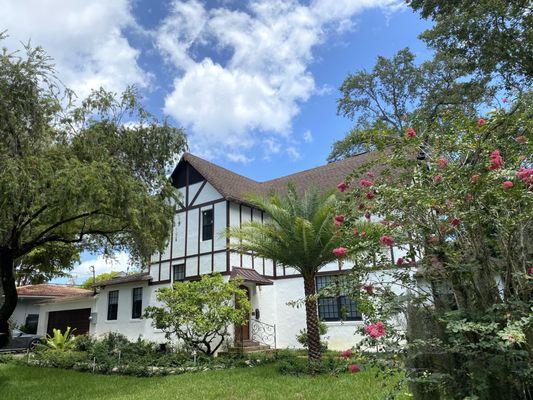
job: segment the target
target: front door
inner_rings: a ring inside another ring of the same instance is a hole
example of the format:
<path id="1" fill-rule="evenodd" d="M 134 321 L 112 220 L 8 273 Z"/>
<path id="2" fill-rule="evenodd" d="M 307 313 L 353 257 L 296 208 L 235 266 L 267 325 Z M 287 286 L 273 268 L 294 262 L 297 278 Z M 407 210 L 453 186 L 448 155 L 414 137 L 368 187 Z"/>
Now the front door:
<path id="1" fill-rule="evenodd" d="M 247 313 L 245 322 L 243 325 L 235 327 L 235 339 L 237 343 L 250 339 L 250 317 L 249 313 Z M 249 289 L 245 286 L 241 286 L 238 288 L 242 289 L 246 291 L 248 300 L 250 300 L 250 293 Z M 237 310 L 240 306 L 237 302 L 236 306 Z"/>

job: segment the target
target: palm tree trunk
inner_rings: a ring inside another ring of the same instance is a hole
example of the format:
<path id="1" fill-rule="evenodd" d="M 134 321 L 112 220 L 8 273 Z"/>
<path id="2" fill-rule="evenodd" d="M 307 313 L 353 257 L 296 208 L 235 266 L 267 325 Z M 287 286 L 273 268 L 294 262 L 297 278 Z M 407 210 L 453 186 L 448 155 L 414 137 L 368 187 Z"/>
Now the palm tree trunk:
<path id="1" fill-rule="evenodd" d="M 318 317 L 317 302 L 315 298 L 309 296 L 313 296 L 316 294 L 315 281 L 315 274 L 310 275 L 304 275 L 304 291 L 305 295 L 306 323 L 308 342 L 308 360 L 311 361 L 320 360 L 321 356 L 321 349 L 319 329 L 319 322 Z"/>

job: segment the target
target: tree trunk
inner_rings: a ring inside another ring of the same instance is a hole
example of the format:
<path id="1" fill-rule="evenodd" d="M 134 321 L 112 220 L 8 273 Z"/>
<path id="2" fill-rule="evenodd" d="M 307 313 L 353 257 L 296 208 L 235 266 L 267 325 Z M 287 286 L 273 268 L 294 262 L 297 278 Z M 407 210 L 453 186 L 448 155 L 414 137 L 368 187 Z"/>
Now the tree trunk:
<path id="1" fill-rule="evenodd" d="M 315 280 L 315 274 L 308 276 L 304 276 L 305 307 L 306 309 L 306 324 L 308 340 L 308 360 L 313 361 L 320 360 L 321 356 L 321 349 L 317 303 L 316 299 L 310 297 L 316 295 Z"/>
<path id="2" fill-rule="evenodd" d="M 9 326 L 9 320 L 15 309 L 18 300 L 14 274 L 14 259 L 13 254 L 8 250 L 0 251 L 0 281 L 1 289 L 0 293 L 4 295 L 0 299 L 0 348 L 4 347 L 8 342 L 10 333 Z"/>

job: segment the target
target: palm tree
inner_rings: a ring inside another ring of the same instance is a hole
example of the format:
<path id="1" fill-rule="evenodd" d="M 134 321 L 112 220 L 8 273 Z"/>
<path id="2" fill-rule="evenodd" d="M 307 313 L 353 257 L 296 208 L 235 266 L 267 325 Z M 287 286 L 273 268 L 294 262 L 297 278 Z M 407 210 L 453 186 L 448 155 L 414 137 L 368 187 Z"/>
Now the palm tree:
<path id="1" fill-rule="evenodd" d="M 303 196 L 299 195 L 294 187 L 289 185 L 286 195 L 282 197 L 276 195 L 266 198 L 254 195 L 248 196 L 248 200 L 251 204 L 267 213 L 269 217 L 264 223 L 255 221 L 249 222 L 240 227 L 230 227 L 228 233 L 231 238 L 236 239 L 232 247 L 242 252 L 252 252 L 258 256 L 271 259 L 282 265 L 296 269 L 302 276 L 304 280 L 306 323 L 308 338 L 308 357 L 309 361 L 321 359 L 321 352 L 317 306 L 315 283 L 315 276 L 322 267 L 336 259 L 333 250 L 340 244 L 341 238 L 337 235 L 334 225 L 334 211 L 336 198 L 334 194 L 322 194 L 315 188 L 308 189 Z"/>

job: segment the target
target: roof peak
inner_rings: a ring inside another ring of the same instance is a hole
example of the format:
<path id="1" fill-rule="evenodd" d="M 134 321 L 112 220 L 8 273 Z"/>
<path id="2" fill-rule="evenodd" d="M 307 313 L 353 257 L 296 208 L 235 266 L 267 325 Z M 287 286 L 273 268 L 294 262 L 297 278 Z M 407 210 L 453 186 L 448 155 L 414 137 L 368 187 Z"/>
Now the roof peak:
<path id="1" fill-rule="evenodd" d="M 260 182 L 234 172 L 190 153 L 184 153 L 173 174 L 177 171 L 184 162 L 188 163 L 202 175 L 222 196 L 228 200 L 247 204 L 247 194 L 269 195 L 273 192 L 285 192 L 289 183 L 293 184 L 299 192 L 303 192 L 312 185 L 323 191 L 333 190 L 338 183 L 342 181 L 358 167 L 365 162 L 372 152 L 363 152 L 348 158 L 276 178 Z"/>

